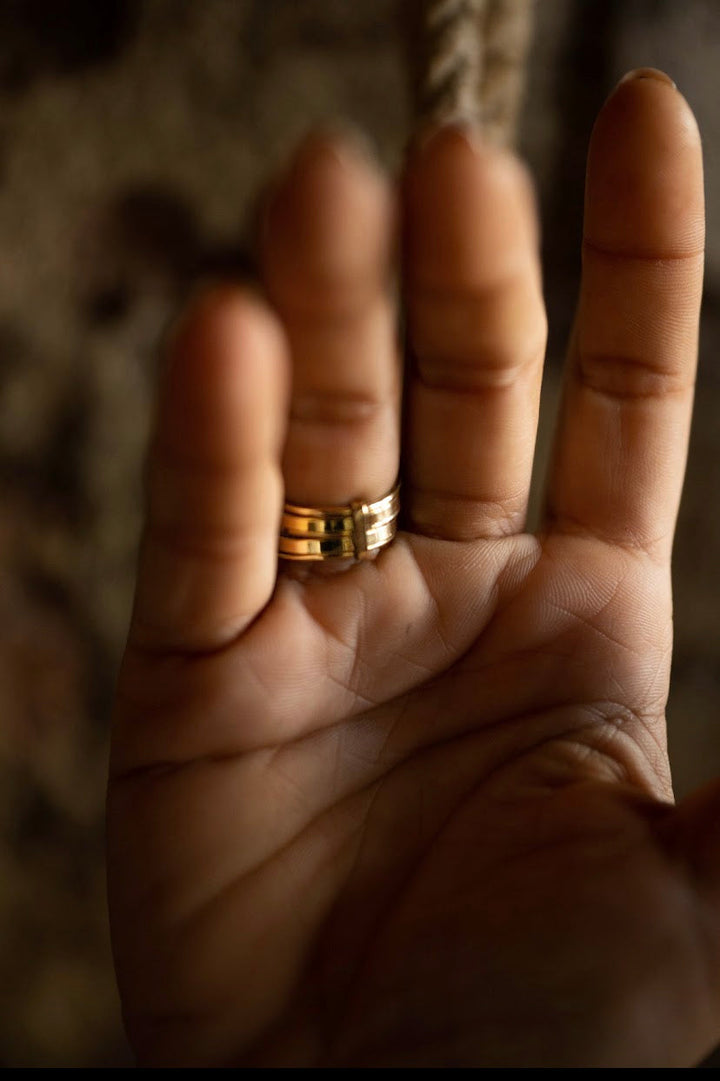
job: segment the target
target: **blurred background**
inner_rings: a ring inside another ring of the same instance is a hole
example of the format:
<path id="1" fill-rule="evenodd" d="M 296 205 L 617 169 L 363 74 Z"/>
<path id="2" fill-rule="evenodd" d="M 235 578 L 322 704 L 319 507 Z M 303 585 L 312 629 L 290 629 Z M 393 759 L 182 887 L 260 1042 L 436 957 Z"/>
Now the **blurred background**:
<path id="1" fill-rule="evenodd" d="M 252 227 L 256 193 L 301 134 L 312 124 L 344 120 L 365 129 L 387 169 L 397 172 L 414 119 L 410 74 L 417 3 L 407 0 L 84 0 L 0 0 L 0 889 L 0 1067 L 121 1067 L 131 1062 L 123 1037 L 111 965 L 104 895 L 103 810 L 110 703 L 129 613 L 140 506 L 140 472 L 160 336 L 194 281 L 209 275 L 252 273 Z M 696 413 L 676 550 L 676 645 L 668 730 L 678 797 L 720 772 L 720 115 L 717 110 L 720 6 L 713 0 L 540 0 L 535 5 L 517 143 L 536 175 L 544 229 L 543 258 L 551 329 L 538 460 L 544 461 L 577 286 L 584 161 L 594 115 L 618 78 L 631 67 L 652 65 L 668 70 L 695 110 L 705 142 L 709 233 L 707 274 Z"/>

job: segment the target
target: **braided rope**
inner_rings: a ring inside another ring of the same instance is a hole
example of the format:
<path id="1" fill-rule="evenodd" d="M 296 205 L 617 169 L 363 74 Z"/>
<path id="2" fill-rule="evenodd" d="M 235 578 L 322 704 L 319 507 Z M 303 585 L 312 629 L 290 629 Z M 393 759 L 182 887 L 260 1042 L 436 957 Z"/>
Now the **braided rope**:
<path id="1" fill-rule="evenodd" d="M 535 0 L 426 0 L 423 32 L 425 55 L 419 90 L 419 121 L 440 123 L 467 121 L 479 123 L 489 141 L 506 145 L 513 141 L 524 81 L 524 69 L 531 33 L 532 14 Z"/>

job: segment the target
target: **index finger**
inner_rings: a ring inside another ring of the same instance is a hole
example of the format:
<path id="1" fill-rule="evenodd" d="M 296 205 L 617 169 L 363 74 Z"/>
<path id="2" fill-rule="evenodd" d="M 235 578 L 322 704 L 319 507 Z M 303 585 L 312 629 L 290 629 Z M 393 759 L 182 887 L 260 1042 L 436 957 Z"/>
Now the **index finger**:
<path id="1" fill-rule="evenodd" d="M 593 132 L 588 163 L 581 291 L 547 496 L 547 527 L 554 532 L 573 532 L 644 550 L 663 560 L 669 557 L 684 474 L 696 367 L 703 268 L 704 206 L 701 142 L 692 112 L 667 75 L 644 69 L 623 79 L 601 112 Z"/>

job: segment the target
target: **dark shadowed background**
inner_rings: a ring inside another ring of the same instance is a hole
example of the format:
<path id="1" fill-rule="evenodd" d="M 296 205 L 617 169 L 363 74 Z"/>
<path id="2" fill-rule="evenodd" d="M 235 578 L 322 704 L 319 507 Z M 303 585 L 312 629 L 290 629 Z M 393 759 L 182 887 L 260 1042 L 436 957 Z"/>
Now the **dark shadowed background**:
<path id="1" fill-rule="evenodd" d="M 128 1063 L 110 962 L 104 892 L 103 809 L 110 699 L 129 613 L 140 508 L 140 469 L 159 338 L 193 281 L 209 274 L 247 272 L 251 267 L 254 193 L 310 124 L 343 119 L 365 128 L 387 168 L 397 171 L 413 120 L 409 77 L 413 0 L 0 0 L 0 750 L 0 1067 L 121 1066 Z M 696 111 L 706 149 L 709 242 L 696 415 L 676 550 L 676 646 L 668 731 L 679 797 L 720 771 L 720 118 L 720 4 L 712 0 L 537 0 L 518 145 L 536 173 L 543 219 L 545 279 L 551 329 L 538 461 L 543 462 L 577 285 L 584 160 L 593 117 L 615 81 L 630 67 L 652 65 L 667 69 Z"/>

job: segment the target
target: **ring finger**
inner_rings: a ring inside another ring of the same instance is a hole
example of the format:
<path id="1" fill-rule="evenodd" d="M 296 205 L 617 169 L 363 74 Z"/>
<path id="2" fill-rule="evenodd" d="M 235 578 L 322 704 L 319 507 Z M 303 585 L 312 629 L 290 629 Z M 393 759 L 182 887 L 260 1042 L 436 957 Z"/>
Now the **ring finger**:
<path id="1" fill-rule="evenodd" d="M 304 141 L 275 190 L 265 215 L 262 239 L 263 272 L 268 295 L 285 326 L 292 357 L 292 387 L 289 424 L 283 459 L 286 500 L 316 506 L 376 501 L 391 489 L 397 476 L 399 452 L 399 409 L 401 374 L 394 305 L 390 289 L 394 211 L 388 183 L 371 162 L 350 140 L 315 134 Z"/>

